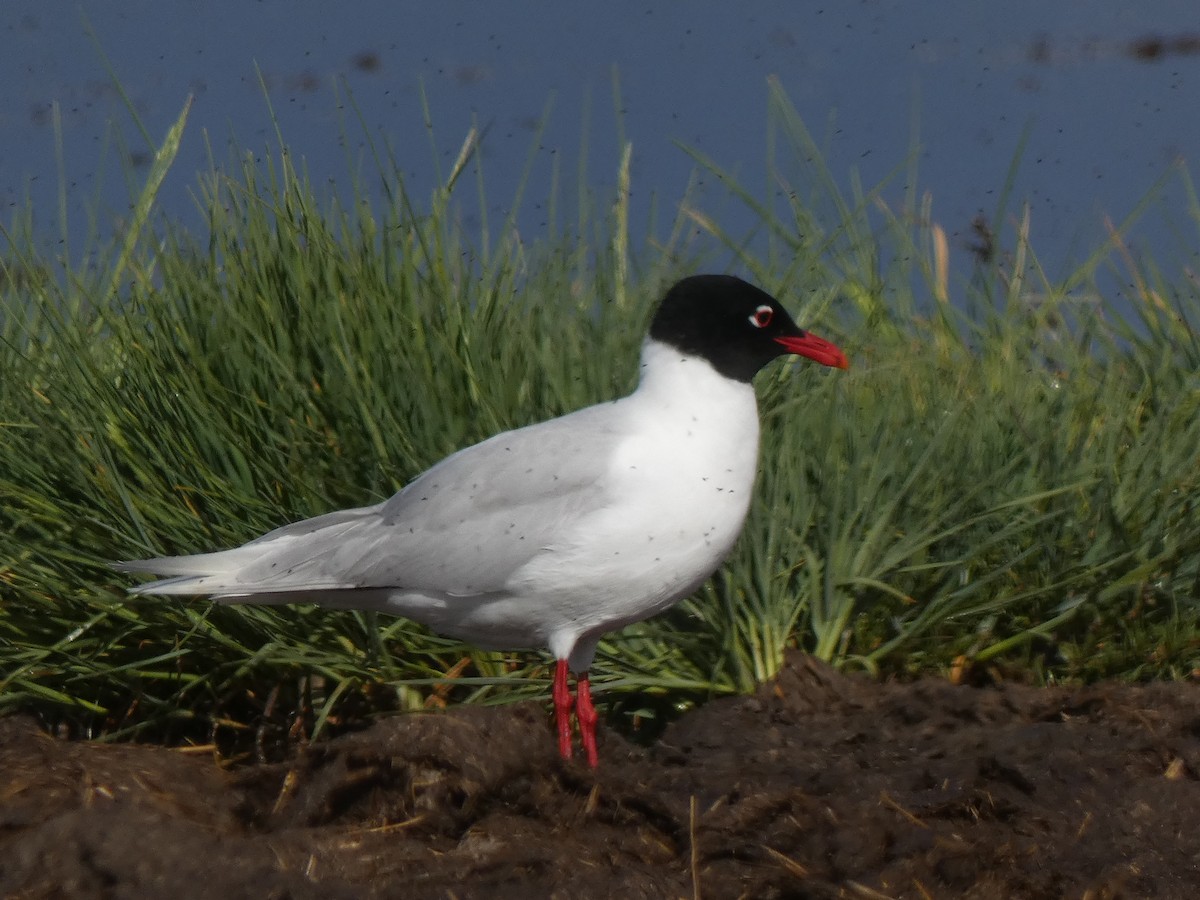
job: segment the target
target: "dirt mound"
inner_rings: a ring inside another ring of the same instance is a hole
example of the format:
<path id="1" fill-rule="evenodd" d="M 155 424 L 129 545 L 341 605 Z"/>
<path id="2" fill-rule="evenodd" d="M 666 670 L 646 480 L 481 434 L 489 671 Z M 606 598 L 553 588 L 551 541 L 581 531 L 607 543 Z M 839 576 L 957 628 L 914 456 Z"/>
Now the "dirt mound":
<path id="1" fill-rule="evenodd" d="M 1200 886 L 1200 785 L 1200 691 L 1188 684 L 1104 685 L 1075 689 L 955 687 L 937 680 L 889 685 L 848 677 L 796 654 L 778 680 L 749 697 L 716 701 L 680 720 L 648 751 L 602 731 L 600 772 L 558 761 L 545 709 L 535 703 L 398 717 L 306 750 L 287 762 L 222 771 L 210 760 L 163 748 L 54 741 L 27 719 L 0 720 L 0 896 L 22 898 L 303 898 L 754 897 L 1193 897 Z"/>

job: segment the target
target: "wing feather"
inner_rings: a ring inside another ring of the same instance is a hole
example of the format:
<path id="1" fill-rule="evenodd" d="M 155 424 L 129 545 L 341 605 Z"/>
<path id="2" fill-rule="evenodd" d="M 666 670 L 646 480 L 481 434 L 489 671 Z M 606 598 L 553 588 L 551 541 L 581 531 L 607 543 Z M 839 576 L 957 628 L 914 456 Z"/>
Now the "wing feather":
<path id="1" fill-rule="evenodd" d="M 224 552 L 128 563 L 125 568 L 178 577 L 141 586 L 139 592 L 201 593 L 230 596 L 338 589 L 393 588 L 466 596 L 503 590 L 513 574 L 538 554 L 551 551 L 565 529 L 608 504 L 604 483 L 606 464 L 619 438 L 612 426 L 614 404 L 602 404 L 560 418 L 501 434 L 454 454 L 432 467 L 386 502 L 374 506 L 336 512 L 284 526 L 238 548 Z"/>

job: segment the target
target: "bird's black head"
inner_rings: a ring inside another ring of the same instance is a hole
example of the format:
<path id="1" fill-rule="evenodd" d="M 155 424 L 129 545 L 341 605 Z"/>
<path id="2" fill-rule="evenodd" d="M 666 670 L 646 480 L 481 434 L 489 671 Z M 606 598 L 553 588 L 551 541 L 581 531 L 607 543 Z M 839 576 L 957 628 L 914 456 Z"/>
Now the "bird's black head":
<path id="1" fill-rule="evenodd" d="M 705 358 L 721 375 L 747 383 L 767 363 L 781 355 L 798 354 L 828 366 L 847 368 L 849 363 L 841 350 L 831 343 L 801 330 L 782 306 L 766 292 L 736 277 L 723 275 L 699 275 L 682 279 L 668 291 L 651 323 L 649 337 L 693 356 Z"/>

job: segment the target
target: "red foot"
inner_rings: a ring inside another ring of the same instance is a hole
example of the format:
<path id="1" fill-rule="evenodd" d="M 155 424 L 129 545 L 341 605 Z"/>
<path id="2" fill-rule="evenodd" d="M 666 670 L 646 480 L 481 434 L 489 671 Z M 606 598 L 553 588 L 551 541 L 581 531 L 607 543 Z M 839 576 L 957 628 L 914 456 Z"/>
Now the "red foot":
<path id="1" fill-rule="evenodd" d="M 554 703 L 560 755 L 563 759 L 571 759 L 573 753 L 570 720 L 570 715 L 573 703 L 568 684 L 568 665 L 564 658 L 557 661 L 552 697 Z"/>
<path id="2" fill-rule="evenodd" d="M 576 714 L 579 722 L 582 741 L 588 764 L 591 768 L 596 768 L 598 764 L 598 757 L 595 728 L 598 720 L 598 716 L 592 702 L 590 691 L 590 683 L 588 673 L 584 672 L 577 680 L 577 695 Z"/>

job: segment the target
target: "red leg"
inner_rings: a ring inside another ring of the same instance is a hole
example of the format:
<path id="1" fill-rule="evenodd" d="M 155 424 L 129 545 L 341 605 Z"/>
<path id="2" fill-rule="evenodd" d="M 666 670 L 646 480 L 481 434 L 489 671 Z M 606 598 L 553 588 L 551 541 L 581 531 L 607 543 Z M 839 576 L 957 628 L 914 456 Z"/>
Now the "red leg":
<path id="1" fill-rule="evenodd" d="M 596 741 L 596 727 L 598 716 L 592 702 L 590 690 L 590 683 L 588 673 L 584 672 L 577 680 L 577 697 L 576 714 L 579 722 L 582 741 L 589 766 L 595 769 L 598 765 L 598 757 Z"/>
<path id="2" fill-rule="evenodd" d="M 572 741 L 570 721 L 570 715 L 573 704 L 568 685 L 568 665 L 566 659 L 559 659 L 557 662 L 552 695 L 555 709 L 560 755 L 563 759 L 570 759 L 572 755 Z"/>

